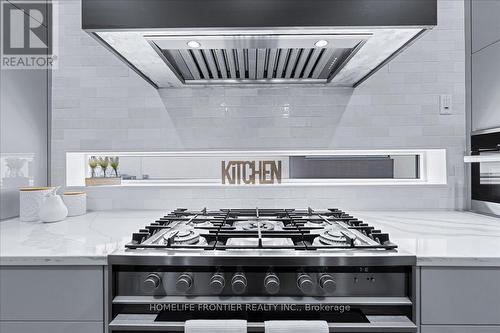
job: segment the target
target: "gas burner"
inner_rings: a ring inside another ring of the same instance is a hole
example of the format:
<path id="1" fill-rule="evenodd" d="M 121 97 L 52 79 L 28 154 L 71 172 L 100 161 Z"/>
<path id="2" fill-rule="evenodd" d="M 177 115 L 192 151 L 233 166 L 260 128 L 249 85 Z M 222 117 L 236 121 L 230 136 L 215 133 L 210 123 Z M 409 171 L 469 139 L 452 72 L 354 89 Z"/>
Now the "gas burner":
<path id="1" fill-rule="evenodd" d="M 168 240 L 171 236 L 173 232 L 177 233 L 171 238 L 172 244 L 177 245 L 194 245 L 199 243 L 201 238 L 199 232 L 191 228 L 181 228 L 180 230 L 165 233 L 164 237 L 163 235 L 164 244 L 167 244 Z"/>
<path id="2" fill-rule="evenodd" d="M 239 224 L 243 230 L 256 230 L 260 227 L 261 230 L 274 230 L 275 228 L 275 224 L 267 221 L 246 221 L 248 222 L 243 222 Z"/>
<path id="3" fill-rule="evenodd" d="M 349 239 L 337 228 L 335 227 L 331 227 L 322 231 L 319 235 L 319 242 L 325 245 L 345 245 L 349 243 Z M 350 234 L 351 238 L 356 236 L 351 236 Z"/>

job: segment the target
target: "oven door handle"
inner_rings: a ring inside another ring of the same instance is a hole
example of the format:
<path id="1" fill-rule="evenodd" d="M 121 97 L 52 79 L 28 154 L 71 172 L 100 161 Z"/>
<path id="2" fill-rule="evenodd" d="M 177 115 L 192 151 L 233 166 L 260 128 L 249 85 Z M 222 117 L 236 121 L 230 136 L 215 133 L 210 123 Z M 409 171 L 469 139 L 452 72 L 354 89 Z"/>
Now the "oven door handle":
<path id="1" fill-rule="evenodd" d="M 500 153 L 496 154 L 482 155 L 474 155 L 464 156 L 464 163 L 495 163 L 500 162 Z"/>
<path id="2" fill-rule="evenodd" d="M 330 332 L 342 332 L 346 333 L 351 332 L 362 333 L 413 333 L 417 332 L 417 327 L 410 319 L 405 316 L 374 316 L 370 315 L 366 318 L 370 321 L 367 323 L 328 323 Z M 155 321 L 157 314 L 118 314 L 109 325 L 109 329 L 114 332 L 119 331 L 130 331 L 153 332 L 163 331 L 174 332 L 184 332 L 185 322 L 163 321 Z M 247 322 L 247 332 L 264 332 L 264 322 Z"/>

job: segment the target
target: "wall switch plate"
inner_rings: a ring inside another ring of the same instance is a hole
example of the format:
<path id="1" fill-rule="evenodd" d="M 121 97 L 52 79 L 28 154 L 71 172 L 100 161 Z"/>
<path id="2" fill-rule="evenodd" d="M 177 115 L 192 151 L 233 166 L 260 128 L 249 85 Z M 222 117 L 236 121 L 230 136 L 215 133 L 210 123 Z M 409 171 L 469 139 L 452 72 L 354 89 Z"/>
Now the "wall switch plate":
<path id="1" fill-rule="evenodd" d="M 452 95 L 440 95 L 440 114 L 443 115 L 451 115 L 452 113 Z"/>

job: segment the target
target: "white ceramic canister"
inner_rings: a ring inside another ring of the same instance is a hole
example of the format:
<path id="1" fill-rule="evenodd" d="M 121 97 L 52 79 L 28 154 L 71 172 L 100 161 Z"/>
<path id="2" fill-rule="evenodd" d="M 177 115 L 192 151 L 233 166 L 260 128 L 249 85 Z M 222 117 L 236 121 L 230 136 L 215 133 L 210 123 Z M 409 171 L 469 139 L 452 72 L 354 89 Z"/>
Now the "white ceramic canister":
<path id="1" fill-rule="evenodd" d="M 86 206 L 86 192 L 65 192 L 63 195 L 63 200 L 68 210 L 68 216 L 75 216 L 82 215 L 86 214 L 87 209 Z"/>
<path id="2" fill-rule="evenodd" d="M 28 187 L 19 189 L 20 197 L 20 220 L 24 222 L 34 222 L 39 221 L 39 217 L 38 213 L 42 204 L 45 200 L 45 196 L 53 191 L 55 189 L 52 187 Z"/>

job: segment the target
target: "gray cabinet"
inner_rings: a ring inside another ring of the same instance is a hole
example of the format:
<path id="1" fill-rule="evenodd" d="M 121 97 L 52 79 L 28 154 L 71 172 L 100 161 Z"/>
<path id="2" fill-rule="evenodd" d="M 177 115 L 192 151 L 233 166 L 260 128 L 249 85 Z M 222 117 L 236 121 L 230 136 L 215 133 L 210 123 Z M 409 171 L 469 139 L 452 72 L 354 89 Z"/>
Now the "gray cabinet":
<path id="1" fill-rule="evenodd" d="M 500 1 L 496 0 L 473 0 L 471 4 L 472 28 L 472 52 L 475 52 L 499 40 L 500 40 Z"/>
<path id="2" fill-rule="evenodd" d="M 0 332 L 5 333 L 71 333 L 103 333 L 103 322 L 0 322 Z"/>
<path id="3" fill-rule="evenodd" d="M 2 266 L 0 270 L 0 329 L 1 333 L 20 332 L 48 332 L 52 333 L 65 332 L 103 333 L 104 313 L 104 272 L 102 266 L 66 266 L 8 267 Z"/>
<path id="4" fill-rule="evenodd" d="M 59 320 L 86 321 L 102 321 L 103 313 L 103 272 L 102 267 L 72 267 L 59 266 L 55 267 L 40 267 L 8 268 L 2 267 L 0 274 L 0 309 L 0 320 L 44 320 L 55 321 Z"/>
<path id="5" fill-rule="evenodd" d="M 472 325 L 499 326 L 487 332 L 497 332 L 500 327 L 500 269 L 496 268 L 422 268 L 421 273 L 421 325 L 450 325 L 449 330 L 439 332 L 484 332 L 479 330 L 473 330 L 462 326 Z M 423 328 L 422 333 L 437 332 L 434 328 Z M 450 326 L 457 325 L 457 327 Z"/>
<path id="6" fill-rule="evenodd" d="M 476 53 L 472 54 L 472 130 L 479 130 L 500 127 L 500 41 L 487 47 Z"/>

